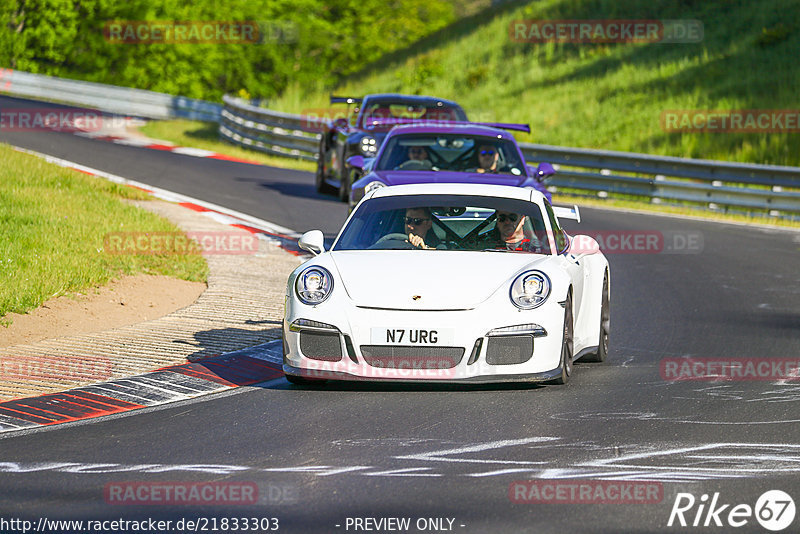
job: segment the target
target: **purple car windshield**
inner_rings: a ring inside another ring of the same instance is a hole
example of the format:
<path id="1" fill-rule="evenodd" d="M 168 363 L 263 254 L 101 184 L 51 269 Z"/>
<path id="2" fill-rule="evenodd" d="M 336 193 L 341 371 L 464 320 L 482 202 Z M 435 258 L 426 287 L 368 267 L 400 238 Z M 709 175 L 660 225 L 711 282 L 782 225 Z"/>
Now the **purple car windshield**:
<path id="1" fill-rule="evenodd" d="M 390 137 L 375 170 L 388 170 L 447 171 L 508 174 L 519 176 L 525 174 L 525 168 L 514 143 L 505 139 L 459 133 L 427 133 L 425 134 L 403 134 Z"/>
<path id="2" fill-rule="evenodd" d="M 462 121 L 467 119 L 462 111 L 449 107 L 432 104 L 429 106 L 413 103 L 383 102 L 375 102 L 367 105 L 362 114 L 362 120 L 363 124 L 368 124 L 371 120 L 394 119 L 406 119 L 424 121 Z"/>

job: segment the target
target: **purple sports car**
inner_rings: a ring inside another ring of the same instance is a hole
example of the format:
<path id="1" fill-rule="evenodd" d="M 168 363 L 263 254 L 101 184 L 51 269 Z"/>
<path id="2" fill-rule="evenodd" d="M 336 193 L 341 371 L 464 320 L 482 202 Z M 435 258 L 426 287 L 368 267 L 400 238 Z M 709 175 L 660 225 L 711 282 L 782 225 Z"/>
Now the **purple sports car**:
<path id="1" fill-rule="evenodd" d="M 429 96 L 393 94 L 372 94 L 361 98 L 331 96 L 331 104 L 344 103 L 349 104 L 356 104 L 351 120 L 341 118 L 324 126 L 320 143 L 316 182 L 317 191 L 321 193 L 335 193 L 343 202 L 348 200 L 353 177 L 344 163 L 352 156 L 374 157 L 387 133 L 396 123 L 392 119 L 412 119 L 416 121 L 467 121 L 467 115 L 459 105 L 452 101 Z"/>
<path id="2" fill-rule="evenodd" d="M 351 210 L 370 191 L 379 187 L 405 184 L 446 182 L 507 185 L 538 189 L 550 200 L 551 196 L 541 181 L 555 173 L 550 163 L 542 163 L 536 168 L 527 165 L 514 137 L 501 128 L 529 131 L 527 125 L 500 124 L 494 125 L 452 122 L 429 125 L 397 125 L 388 134 L 374 158 L 365 158 L 359 155 L 348 158 L 347 163 L 360 178 L 353 182 L 349 199 Z"/>

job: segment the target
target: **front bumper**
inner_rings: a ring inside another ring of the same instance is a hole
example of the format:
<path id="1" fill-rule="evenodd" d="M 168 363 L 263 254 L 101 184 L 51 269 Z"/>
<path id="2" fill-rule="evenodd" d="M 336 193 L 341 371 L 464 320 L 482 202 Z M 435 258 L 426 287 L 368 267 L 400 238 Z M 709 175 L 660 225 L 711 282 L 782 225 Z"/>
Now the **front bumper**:
<path id="1" fill-rule="evenodd" d="M 284 323 L 284 370 L 286 374 L 310 378 L 388 382 L 447 382 L 471 383 L 548 381 L 559 375 L 564 313 L 556 298 L 552 297 L 536 310 L 518 310 L 506 300 L 487 301 L 476 309 L 442 311 L 386 310 L 348 306 L 307 306 L 288 298 Z M 387 343 L 375 335 L 383 336 L 387 330 L 417 333 L 416 345 L 407 337 L 395 343 Z M 534 332 L 530 327 L 519 333 L 501 330 L 518 325 L 535 325 L 540 328 Z M 436 343 L 420 342 L 422 331 L 436 334 Z"/>

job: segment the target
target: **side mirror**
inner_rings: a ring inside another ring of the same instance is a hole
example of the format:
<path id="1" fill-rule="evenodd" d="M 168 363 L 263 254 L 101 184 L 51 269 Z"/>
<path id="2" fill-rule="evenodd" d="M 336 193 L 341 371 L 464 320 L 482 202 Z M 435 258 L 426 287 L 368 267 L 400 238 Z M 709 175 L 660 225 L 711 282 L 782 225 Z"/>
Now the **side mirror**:
<path id="1" fill-rule="evenodd" d="M 595 254 L 600 251 L 599 243 L 591 236 L 579 234 L 572 237 L 570 249 L 570 253 L 574 255 L 579 260 L 585 256 Z"/>
<path id="2" fill-rule="evenodd" d="M 348 121 L 345 117 L 341 117 L 334 120 L 333 124 L 335 128 L 342 129 L 347 129 L 349 125 Z"/>
<path id="3" fill-rule="evenodd" d="M 356 155 L 349 157 L 346 161 L 347 166 L 358 169 L 359 170 L 363 170 L 364 164 L 364 157 L 360 155 Z"/>
<path id="4" fill-rule="evenodd" d="M 546 162 L 541 162 L 537 168 L 535 176 L 540 182 L 551 176 L 557 173 L 556 172 L 552 165 Z"/>
<path id="5" fill-rule="evenodd" d="M 310 252 L 315 255 L 318 255 L 325 251 L 324 246 L 324 236 L 321 230 L 312 230 L 303 234 L 298 241 L 298 246 L 303 250 Z"/>

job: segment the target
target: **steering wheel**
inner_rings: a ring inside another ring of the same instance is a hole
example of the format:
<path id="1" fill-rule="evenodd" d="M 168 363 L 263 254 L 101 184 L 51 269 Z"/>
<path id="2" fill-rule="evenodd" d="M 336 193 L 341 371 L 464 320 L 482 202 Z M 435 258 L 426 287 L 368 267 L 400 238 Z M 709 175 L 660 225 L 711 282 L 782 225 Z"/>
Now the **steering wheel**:
<path id="1" fill-rule="evenodd" d="M 401 164 L 396 167 L 397 170 L 428 170 L 432 168 L 432 162 L 429 160 L 407 160 Z"/>
<path id="2" fill-rule="evenodd" d="M 416 248 L 408 241 L 408 237 L 406 234 L 398 233 L 390 233 L 380 238 L 372 245 L 368 249 L 383 249 L 398 248 L 409 249 Z"/>

